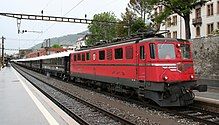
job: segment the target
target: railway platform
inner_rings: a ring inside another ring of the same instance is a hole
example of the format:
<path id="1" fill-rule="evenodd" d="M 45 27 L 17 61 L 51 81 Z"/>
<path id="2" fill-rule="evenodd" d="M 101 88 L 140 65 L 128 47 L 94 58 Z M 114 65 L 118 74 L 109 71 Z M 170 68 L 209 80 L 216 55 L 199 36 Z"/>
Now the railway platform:
<path id="1" fill-rule="evenodd" d="M 206 92 L 198 92 L 196 91 L 194 92 L 196 96 L 195 99 L 195 100 L 209 103 L 219 105 L 219 80 L 213 80 L 201 79 L 197 81 L 200 84 L 207 84 L 208 88 L 208 91 Z"/>
<path id="2" fill-rule="evenodd" d="M 78 123 L 68 115 L 52 102 L 45 96 L 34 87 L 17 72 L 16 71 L 13 67 L 6 67 L 1 70 L 0 71 L 0 124 L 3 125 L 12 125 L 16 124 L 25 125 L 60 125 L 65 125 L 69 124 L 73 125 L 77 125 Z"/>

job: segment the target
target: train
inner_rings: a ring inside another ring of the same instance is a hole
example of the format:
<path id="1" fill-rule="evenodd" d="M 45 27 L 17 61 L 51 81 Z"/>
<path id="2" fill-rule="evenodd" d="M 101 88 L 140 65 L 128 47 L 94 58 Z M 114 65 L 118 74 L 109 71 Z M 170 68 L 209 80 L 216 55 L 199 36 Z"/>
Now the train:
<path id="1" fill-rule="evenodd" d="M 207 85 L 202 85 L 198 84 L 195 74 L 191 48 L 191 42 L 186 40 L 170 38 L 151 37 L 147 38 L 139 38 L 137 37 L 114 42 L 107 43 L 91 47 L 83 48 L 77 51 L 63 52 L 46 56 L 31 58 L 13 60 L 14 63 L 42 73 L 56 76 L 61 78 L 64 80 L 71 80 L 83 83 L 89 84 L 89 86 L 96 86 L 110 92 L 115 92 L 124 93 L 124 96 L 134 93 L 139 97 L 147 100 L 151 100 L 162 107 L 181 106 L 186 106 L 193 103 L 194 99 L 194 90 L 201 92 L 207 91 Z"/>

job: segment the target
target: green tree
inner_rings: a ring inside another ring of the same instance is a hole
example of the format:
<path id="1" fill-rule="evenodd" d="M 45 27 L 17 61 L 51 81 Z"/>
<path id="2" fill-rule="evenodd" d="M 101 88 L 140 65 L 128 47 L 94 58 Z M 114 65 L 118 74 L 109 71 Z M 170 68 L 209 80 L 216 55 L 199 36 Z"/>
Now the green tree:
<path id="1" fill-rule="evenodd" d="M 101 40 L 107 40 L 109 41 L 116 37 L 116 23 L 108 23 L 111 22 L 116 22 L 117 20 L 115 14 L 110 12 L 102 12 L 104 13 L 96 14 L 94 15 L 93 20 L 98 20 L 96 21 L 94 21 L 90 24 L 89 24 L 88 28 L 90 33 L 91 33 L 88 37 L 87 41 L 86 39 L 86 44 L 89 45 L 93 45 L 97 42 Z M 96 22 L 98 21 L 102 21 L 103 22 Z"/>
<path id="2" fill-rule="evenodd" d="M 137 15 L 131 10 L 127 8 L 126 7 L 126 12 L 121 14 L 122 20 L 119 21 L 117 25 L 117 36 L 122 37 L 128 36 L 128 35 L 137 33 L 138 31 L 143 30 L 147 28 L 144 22 L 141 18 L 137 17 Z"/>
<path id="3" fill-rule="evenodd" d="M 190 23 L 190 14 L 192 9 L 198 4 L 202 5 L 206 3 L 209 0 L 143 0 L 145 1 L 150 5 L 163 5 L 165 8 L 163 12 L 157 16 L 156 15 L 155 21 L 160 22 L 163 20 L 164 20 L 170 15 L 174 13 L 178 14 L 180 16 L 184 19 L 185 23 L 185 29 L 186 39 L 190 39 L 191 38 Z"/>
<path id="4" fill-rule="evenodd" d="M 152 6 L 148 4 L 149 3 L 145 0 L 130 0 L 129 4 L 128 2 L 128 7 L 133 10 L 135 11 L 133 12 L 136 12 L 139 16 L 140 14 L 140 17 L 143 21 L 144 23 L 146 19 L 146 14 L 150 15 L 151 10 L 150 12 L 151 8 L 152 10 Z"/>
<path id="5" fill-rule="evenodd" d="M 51 46 L 53 47 L 51 48 L 62 48 L 59 44 L 55 44 Z"/>

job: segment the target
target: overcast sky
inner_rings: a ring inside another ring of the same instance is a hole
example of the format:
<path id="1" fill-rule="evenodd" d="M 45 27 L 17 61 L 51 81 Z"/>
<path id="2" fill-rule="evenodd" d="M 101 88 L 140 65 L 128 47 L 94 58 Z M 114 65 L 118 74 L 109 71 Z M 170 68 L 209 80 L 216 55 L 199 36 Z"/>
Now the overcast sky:
<path id="1" fill-rule="evenodd" d="M 121 13 L 125 12 L 125 8 L 127 7 L 129 0 L 1 0 L 0 9 L 0 13 L 8 13 L 6 12 L 15 13 L 34 14 L 41 15 L 41 10 L 45 11 L 43 15 L 60 16 L 70 17 L 77 18 L 84 18 L 85 14 L 87 15 L 87 19 L 92 19 L 93 15 L 103 12 L 114 12 L 117 18 L 121 18 Z M 57 37 L 69 34 L 73 34 L 81 32 L 87 30 L 88 25 L 84 24 L 61 23 L 55 22 L 33 21 L 25 20 L 21 20 L 21 25 L 20 30 L 37 31 L 44 33 L 31 33 L 17 34 L 17 20 L 9 17 L 0 16 L 0 36 L 4 36 L 6 38 L 5 43 L 5 48 L 12 49 L 18 49 L 18 48 L 22 49 L 29 48 L 39 43 L 48 38 Z M 15 51 L 5 51 L 8 53 L 15 53 Z"/>

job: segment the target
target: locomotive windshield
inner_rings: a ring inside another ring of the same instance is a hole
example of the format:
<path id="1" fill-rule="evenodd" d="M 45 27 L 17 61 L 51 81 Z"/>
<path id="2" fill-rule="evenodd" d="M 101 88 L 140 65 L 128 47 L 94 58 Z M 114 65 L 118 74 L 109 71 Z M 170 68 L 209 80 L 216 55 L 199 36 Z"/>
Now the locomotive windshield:
<path id="1" fill-rule="evenodd" d="M 158 44 L 158 55 L 159 59 L 175 59 L 176 57 L 174 46 L 174 44 L 169 44 L 163 43 L 165 44 Z"/>
<path id="2" fill-rule="evenodd" d="M 183 59 L 190 59 L 191 55 L 190 54 L 190 46 L 187 44 L 181 44 L 180 47 L 181 51 L 181 55 Z"/>

